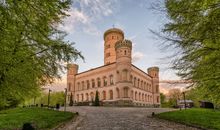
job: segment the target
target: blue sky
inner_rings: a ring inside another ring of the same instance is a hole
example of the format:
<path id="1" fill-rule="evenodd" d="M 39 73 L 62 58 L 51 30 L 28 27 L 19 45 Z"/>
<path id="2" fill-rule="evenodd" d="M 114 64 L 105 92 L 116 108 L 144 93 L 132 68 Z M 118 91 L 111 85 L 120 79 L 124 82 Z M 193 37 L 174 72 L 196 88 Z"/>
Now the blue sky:
<path id="1" fill-rule="evenodd" d="M 164 23 L 168 22 L 163 14 L 152 9 L 152 5 L 155 0 L 74 0 L 71 10 L 68 11 L 70 17 L 64 20 L 64 25 L 61 26 L 61 29 L 67 31 L 68 35 L 66 39 L 72 42 L 76 42 L 75 47 L 80 50 L 85 58 L 85 62 L 82 62 L 82 60 L 78 60 L 76 63 L 80 65 L 79 70 L 80 72 L 96 67 L 103 65 L 104 60 L 103 48 L 104 44 L 103 37 L 103 33 L 108 29 L 114 26 L 123 30 L 125 34 L 125 38 L 131 40 L 133 43 L 133 64 L 145 71 L 151 66 L 159 66 L 161 71 L 160 75 L 161 79 L 177 79 L 177 77 L 172 70 L 168 70 L 169 64 L 166 63 L 170 61 L 166 59 L 165 63 L 163 59 L 170 54 L 161 50 L 161 41 L 158 39 L 149 31 L 150 29 L 158 31 L 162 29 Z"/>
<path id="2" fill-rule="evenodd" d="M 76 42 L 75 47 L 80 50 L 85 58 L 85 63 L 81 60 L 77 60 L 76 63 L 79 64 L 79 72 L 81 72 L 93 68 L 101 66 L 104 64 L 104 46 L 103 35 L 106 30 L 114 26 L 123 30 L 125 34 L 125 38 L 131 40 L 133 43 L 133 48 L 132 52 L 133 58 L 133 64 L 145 71 L 146 71 L 148 67 L 155 66 L 160 67 L 160 80 L 172 80 L 179 79 L 175 74 L 173 70 L 167 69 L 170 67 L 168 63 L 170 62 L 168 58 L 164 60 L 165 57 L 170 55 L 170 52 L 165 52 L 161 50 L 161 43 L 163 42 L 156 38 L 149 30 L 153 30 L 157 31 L 161 30 L 163 26 L 167 21 L 166 17 L 160 12 L 151 9 L 153 2 L 161 0 L 75 0 L 70 10 L 67 13 L 71 16 L 64 20 L 64 24 L 60 26 L 60 29 L 65 30 L 68 34 L 65 40 L 69 40 L 71 42 Z M 66 74 L 64 74 L 63 78 L 64 79 L 55 84 L 55 86 L 66 86 Z M 63 88 L 57 88 L 63 90 Z"/>

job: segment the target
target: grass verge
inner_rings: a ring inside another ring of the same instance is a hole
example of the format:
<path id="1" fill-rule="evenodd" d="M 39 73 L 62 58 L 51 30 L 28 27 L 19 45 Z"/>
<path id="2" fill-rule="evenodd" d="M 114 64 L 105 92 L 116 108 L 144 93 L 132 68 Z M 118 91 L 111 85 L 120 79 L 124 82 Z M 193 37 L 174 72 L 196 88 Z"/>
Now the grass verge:
<path id="1" fill-rule="evenodd" d="M 63 122 L 67 121 L 73 118 L 75 114 L 70 112 L 64 112 L 46 109 L 40 108 L 14 108 L 16 109 L 12 109 L 0 111 L 0 129 L 2 130 L 21 129 L 24 123 L 30 123 L 34 125 L 37 129 L 44 129 L 42 130 L 50 129 L 58 125 Z"/>
<path id="2" fill-rule="evenodd" d="M 215 129 L 220 130 L 220 111 L 218 110 L 205 109 L 193 108 L 194 109 L 190 109 L 178 111 L 174 111 L 157 114 L 156 117 L 163 119 L 169 120 L 172 121 L 189 125 L 194 126 L 200 127 L 202 128 Z"/>

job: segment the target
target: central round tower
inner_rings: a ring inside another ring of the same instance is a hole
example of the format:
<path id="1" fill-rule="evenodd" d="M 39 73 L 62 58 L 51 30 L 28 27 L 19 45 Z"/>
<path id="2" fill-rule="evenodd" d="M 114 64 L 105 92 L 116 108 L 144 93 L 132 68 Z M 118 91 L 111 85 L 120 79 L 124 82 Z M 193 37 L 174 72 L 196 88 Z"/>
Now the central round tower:
<path id="1" fill-rule="evenodd" d="M 116 57 L 115 46 L 116 42 L 124 39 L 124 32 L 121 30 L 117 28 L 112 28 L 108 30 L 104 33 L 104 63 L 105 65 L 116 62 Z"/>

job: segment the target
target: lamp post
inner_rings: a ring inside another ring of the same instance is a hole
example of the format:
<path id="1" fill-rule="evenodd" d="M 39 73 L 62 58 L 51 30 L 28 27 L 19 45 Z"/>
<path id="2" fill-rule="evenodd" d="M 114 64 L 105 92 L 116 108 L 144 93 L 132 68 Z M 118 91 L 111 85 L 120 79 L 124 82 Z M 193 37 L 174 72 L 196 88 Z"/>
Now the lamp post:
<path id="1" fill-rule="evenodd" d="M 64 104 L 65 102 L 64 107 L 64 111 L 66 111 L 66 104 L 67 92 L 67 88 L 65 88 L 65 100 Z"/>
<path id="2" fill-rule="evenodd" d="M 183 92 L 184 102 L 184 107 L 186 111 L 186 101 L 185 96 L 185 92 Z"/>
<path id="3" fill-rule="evenodd" d="M 50 99 L 50 92 L 53 91 L 49 89 L 48 98 L 48 107 L 49 109 Z"/>

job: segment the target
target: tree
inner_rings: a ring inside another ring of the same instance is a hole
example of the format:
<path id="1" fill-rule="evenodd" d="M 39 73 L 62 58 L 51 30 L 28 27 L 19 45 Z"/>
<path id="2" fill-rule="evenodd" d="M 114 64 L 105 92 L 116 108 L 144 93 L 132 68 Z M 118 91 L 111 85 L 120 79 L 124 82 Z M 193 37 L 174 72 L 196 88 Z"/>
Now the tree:
<path id="1" fill-rule="evenodd" d="M 95 99 L 94 106 L 100 106 L 99 99 L 99 95 L 97 90 L 96 92 Z"/>
<path id="2" fill-rule="evenodd" d="M 178 71 L 178 75 L 184 79 L 193 81 L 195 86 L 205 90 L 205 95 L 207 94 L 212 98 L 219 99 L 220 93 L 220 30 L 220 1 L 218 0 L 164 0 L 165 9 L 165 14 L 169 20 L 164 26 L 162 30 L 162 34 L 155 33 L 165 41 L 165 47 L 172 49 L 176 51 L 173 57 L 172 68 Z"/>
<path id="3" fill-rule="evenodd" d="M 160 99 L 162 105 L 165 101 L 166 96 L 162 93 L 160 93 Z"/>
<path id="4" fill-rule="evenodd" d="M 70 96 L 70 101 L 69 106 L 73 106 L 73 99 L 72 92 Z"/>
<path id="5" fill-rule="evenodd" d="M 66 11 L 70 8 L 71 2 L 70 0 L 37 1 L 33 0 L 23 1 L 7 0 L 4 4 L 0 4 L 0 45 L 1 43 L 0 50 L 0 108 L 9 105 L 9 98 L 15 98 L 21 101 L 39 94 L 40 86 L 53 82 L 55 78 L 60 78 L 60 72 L 63 72 L 64 68 L 61 63 L 64 62 L 69 62 L 75 60 L 79 58 L 83 58 L 80 52 L 73 47 L 73 43 L 64 40 L 66 33 L 57 29 L 57 25 L 62 24 L 62 19 L 67 16 Z"/>
<path id="6" fill-rule="evenodd" d="M 169 98 L 169 102 L 171 105 L 172 106 L 176 106 L 179 104 L 176 102 L 179 102 L 177 101 L 181 99 L 181 93 L 180 89 L 171 89 L 168 94 Z"/>

